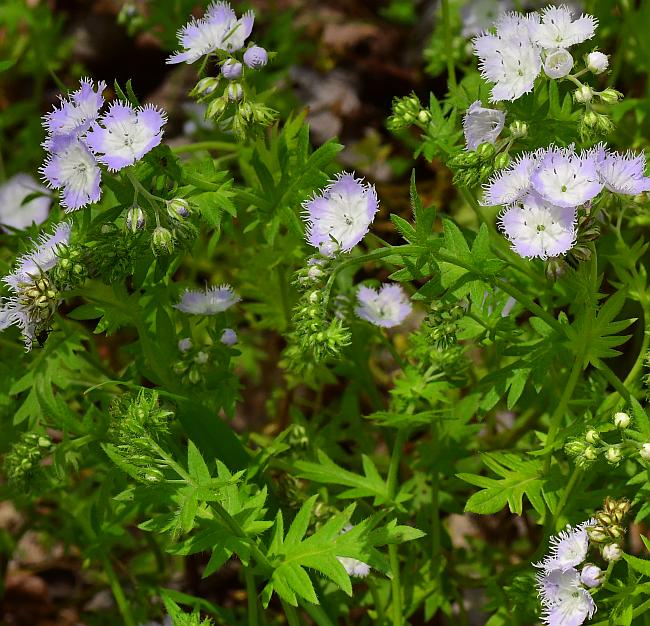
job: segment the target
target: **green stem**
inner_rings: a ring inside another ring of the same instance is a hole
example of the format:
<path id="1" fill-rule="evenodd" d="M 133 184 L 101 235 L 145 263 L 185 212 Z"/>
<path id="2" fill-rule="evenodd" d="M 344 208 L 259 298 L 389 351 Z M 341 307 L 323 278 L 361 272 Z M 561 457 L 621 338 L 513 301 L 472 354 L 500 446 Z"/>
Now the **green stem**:
<path id="1" fill-rule="evenodd" d="M 390 340 L 385 334 L 384 330 L 380 330 L 380 335 L 382 342 L 386 348 L 390 353 L 396 363 L 400 369 L 405 370 L 407 364 L 401 357 L 393 344 Z"/>
<path id="2" fill-rule="evenodd" d="M 553 519 L 553 530 L 555 526 L 573 490 L 577 484 L 580 478 L 582 473 L 581 469 L 576 466 L 573 470 L 568 482 L 557 505 Z"/>
<path id="3" fill-rule="evenodd" d="M 374 607 L 377 615 L 377 625 L 380 626 L 384 624 L 386 619 L 384 607 L 377 586 L 376 581 L 369 576 L 368 582 L 368 586 L 370 590 L 373 600 Z"/>
<path id="4" fill-rule="evenodd" d="M 258 626 L 258 617 L 257 594 L 252 568 L 244 566 L 244 574 L 246 585 L 248 613 L 248 622 L 249 626 Z"/>
<path id="5" fill-rule="evenodd" d="M 296 609 L 283 600 L 280 600 L 287 619 L 289 626 L 302 626 Z"/>
<path id="6" fill-rule="evenodd" d="M 455 89 L 457 85 L 453 55 L 452 36 L 449 0 L 442 0 L 442 15 L 444 26 L 444 33 L 446 53 L 446 59 L 448 78 L 448 84 L 451 89 Z"/>
<path id="7" fill-rule="evenodd" d="M 625 385 L 613 371 L 603 362 L 599 360 L 598 367 L 603 375 L 614 388 L 617 394 L 621 396 L 626 402 L 630 402 L 630 394 Z"/>
<path id="8" fill-rule="evenodd" d="M 431 531 L 432 559 L 435 563 L 438 558 L 440 551 L 440 520 L 439 493 L 440 477 L 437 464 L 437 460 L 434 460 L 434 466 L 432 470 L 431 501 Z M 431 426 L 432 452 L 435 459 L 437 459 L 440 442 L 437 423 L 434 422 Z"/>
<path id="9" fill-rule="evenodd" d="M 118 608 L 122 616 L 125 626 L 137 626 L 130 610 L 129 605 L 118 577 L 111 564 L 108 556 L 104 555 L 101 560 L 105 572 L 109 580 L 109 583 Z"/>
<path id="10" fill-rule="evenodd" d="M 314 621 L 318 626 L 335 626 L 322 607 L 322 606 L 300 601 L 300 604 L 303 609 Z"/>
<path id="11" fill-rule="evenodd" d="M 180 145 L 171 147 L 171 151 L 176 154 L 187 153 L 191 153 L 201 151 L 219 150 L 223 151 L 236 152 L 238 149 L 238 145 L 234 143 L 218 141 L 204 141 L 193 143 Z"/>

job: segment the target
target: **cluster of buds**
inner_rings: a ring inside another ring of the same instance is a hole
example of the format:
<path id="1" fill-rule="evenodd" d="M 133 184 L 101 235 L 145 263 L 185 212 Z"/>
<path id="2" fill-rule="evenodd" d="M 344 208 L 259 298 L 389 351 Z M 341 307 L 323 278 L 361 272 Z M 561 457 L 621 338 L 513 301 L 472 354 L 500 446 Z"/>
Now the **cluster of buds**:
<path id="1" fill-rule="evenodd" d="M 159 482 L 164 479 L 163 471 L 167 465 L 157 454 L 157 443 L 169 433 L 169 425 L 174 413 L 160 407 L 157 392 L 143 388 L 137 395 L 127 395 L 114 401 L 109 410 L 112 418 L 109 430 L 109 436 L 113 444 L 113 450 L 131 465 L 138 469 L 138 477 L 145 483 Z"/>
<path id="2" fill-rule="evenodd" d="M 183 357 L 173 365 L 173 369 L 176 374 L 182 377 L 183 383 L 192 385 L 196 385 L 205 379 L 206 370 L 211 360 L 207 348 L 199 349 L 195 348 L 190 338 L 185 338 L 178 341 L 178 349 Z"/>
<path id="3" fill-rule="evenodd" d="M 625 499 L 616 500 L 608 496 L 605 500 L 603 509 L 598 511 L 595 515 L 596 525 L 587 529 L 589 539 L 600 546 L 603 557 L 606 561 L 615 561 L 621 558 L 622 554 L 621 543 L 626 531 L 623 522 L 630 509 L 630 502 Z"/>
<path id="4" fill-rule="evenodd" d="M 75 288 L 82 284 L 88 276 L 87 265 L 84 261 L 85 251 L 82 246 L 71 244 L 66 245 L 60 244 L 57 249 L 58 263 L 50 272 L 53 282 L 63 288 Z"/>
<path id="5" fill-rule="evenodd" d="M 232 126 L 233 132 L 240 137 L 244 136 L 250 126 L 268 126 L 277 116 L 277 112 L 256 101 L 246 81 L 246 72 L 253 70 L 258 70 L 264 67 L 269 61 L 269 53 L 263 48 L 253 44 L 245 50 L 241 61 L 233 56 L 229 56 L 222 61 L 220 74 L 215 77 L 205 77 L 199 80 L 190 93 L 197 101 L 206 104 L 206 119 L 218 120 L 227 117 Z M 230 115 L 226 116 L 227 111 Z"/>
<path id="6" fill-rule="evenodd" d="M 394 99 L 392 107 L 394 114 L 387 119 L 387 128 L 394 131 L 406 128 L 412 125 L 416 125 L 423 129 L 426 128 L 431 120 L 431 113 L 423 107 L 419 99 L 414 93 L 408 96 Z"/>
<path id="7" fill-rule="evenodd" d="M 447 303 L 434 301 L 431 305 L 427 316 L 423 325 L 426 328 L 429 339 L 439 350 L 446 350 L 457 342 L 458 321 L 465 315 L 465 309 L 458 303 Z"/>
<path id="8" fill-rule="evenodd" d="M 506 152 L 497 152 L 495 145 L 488 143 L 483 143 L 478 146 L 475 151 L 468 151 L 464 150 L 451 158 L 447 163 L 448 167 L 453 170 L 454 174 L 453 179 L 454 184 L 466 187 L 473 187 L 484 182 L 492 175 L 494 171 L 507 167 L 510 162 L 510 155 Z"/>
<path id="9" fill-rule="evenodd" d="M 59 295 L 57 290 L 48 274 L 42 272 L 38 275 L 33 277 L 31 282 L 22 282 L 18 284 L 18 298 L 20 306 L 26 311 L 28 316 L 30 325 L 34 328 L 34 336 L 38 337 L 42 333 L 47 332 L 50 328 L 53 316 L 57 309 L 59 300 Z"/>
<path id="10" fill-rule="evenodd" d="M 52 440 L 44 433 L 25 432 L 6 455 L 4 461 L 4 475 L 8 477 L 9 483 L 13 486 L 21 489 L 25 489 L 34 483 L 34 480 L 41 468 L 41 461 L 45 455 L 49 454 L 52 447 Z"/>
<path id="11" fill-rule="evenodd" d="M 569 251 L 568 257 L 577 263 L 589 260 L 591 256 L 591 251 L 590 244 L 598 238 L 600 234 L 600 229 L 599 224 L 592 214 L 590 214 L 590 207 L 587 203 L 586 210 L 586 215 L 581 215 L 578 219 L 578 224 L 576 230 L 576 242 L 573 248 Z"/>

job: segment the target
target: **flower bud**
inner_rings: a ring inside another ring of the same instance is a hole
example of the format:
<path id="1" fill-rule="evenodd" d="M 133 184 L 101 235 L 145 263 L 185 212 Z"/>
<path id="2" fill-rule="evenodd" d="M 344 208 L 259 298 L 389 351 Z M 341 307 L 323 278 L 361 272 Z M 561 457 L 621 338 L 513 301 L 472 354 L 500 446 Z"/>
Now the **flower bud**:
<path id="1" fill-rule="evenodd" d="M 307 273 L 310 280 L 315 281 L 323 275 L 323 271 L 318 267 L 316 266 L 310 266 Z"/>
<path id="2" fill-rule="evenodd" d="M 650 443 L 646 442 L 646 443 L 642 444 L 641 449 L 640 447 L 639 453 L 643 460 L 650 461 Z"/>
<path id="3" fill-rule="evenodd" d="M 598 543 L 602 543 L 608 539 L 608 535 L 605 528 L 599 526 L 595 526 L 597 527 L 589 528 L 587 531 L 589 538 L 592 542 Z"/>
<path id="4" fill-rule="evenodd" d="M 245 51 L 243 56 L 244 62 L 250 69 L 258 69 L 264 67 L 268 61 L 268 54 L 265 49 L 257 45 L 253 45 Z"/>
<path id="5" fill-rule="evenodd" d="M 549 78 L 556 79 L 563 78 L 569 74 L 573 66 L 574 61 L 572 56 L 567 49 L 561 48 L 548 52 L 544 61 L 544 71 Z"/>
<path id="6" fill-rule="evenodd" d="M 227 328 L 223 330 L 220 340 L 224 345 L 231 346 L 236 344 L 238 340 L 237 334 L 232 328 Z"/>
<path id="7" fill-rule="evenodd" d="M 494 169 L 501 169 L 507 167 L 509 164 L 511 159 L 509 153 L 503 152 L 497 155 L 494 160 Z"/>
<path id="8" fill-rule="evenodd" d="M 620 429 L 626 429 L 630 424 L 630 417 L 627 413 L 623 412 L 616 412 L 613 418 L 613 421 L 615 426 Z"/>
<path id="9" fill-rule="evenodd" d="M 591 430 L 588 430 L 585 436 L 585 440 L 590 444 L 596 444 L 600 441 L 600 437 L 599 433 L 595 430 L 593 429 L 589 429 Z"/>
<path id="10" fill-rule="evenodd" d="M 227 105 L 228 101 L 227 97 L 222 96 L 213 100 L 209 104 L 206 111 L 206 119 L 217 118 L 222 115 Z"/>
<path id="11" fill-rule="evenodd" d="M 210 94 L 214 92 L 218 85 L 218 78 L 214 77 L 205 77 L 198 82 L 192 91 L 192 95 L 206 95 Z"/>
<path id="12" fill-rule="evenodd" d="M 573 95 L 576 102 L 585 103 L 591 101 L 594 93 L 592 89 L 587 85 L 583 85 L 575 91 Z"/>
<path id="13" fill-rule="evenodd" d="M 598 51 L 594 51 L 585 56 L 585 60 L 587 67 L 589 71 L 595 74 L 600 74 L 606 70 L 609 65 L 609 61 L 608 56 L 603 53 Z"/>
<path id="14" fill-rule="evenodd" d="M 178 348 L 181 353 L 183 353 L 187 352 L 191 349 L 193 344 L 191 338 L 187 337 L 178 341 Z"/>
<path id="15" fill-rule="evenodd" d="M 589 128 L 594 128 L 599 125 L 599 116 L 595 111 L 589 110 L 591 111 L 586 111 L 582 118 L 583 123 Z"/>
<path id="16" fill-rule="evenodd" d="M 590 461 L 594 461 L 597 457 L 597 451 L 594 447 L 590 446 L 586 446 L 588 447 L 584 450 L 583 456 L 586 460 Z"/>
<path id="17" fill-rule="evenodd" d="M 608 448 L 605 454 L 606 460 L 611 464 L 617 464 L 621 459 L 621 453 L 619 447 L 613 446 Z"/>
<path id="18" fill-rule="evenodd" d="M 516 120 L 511 123 L 509 127 L 510 135 L 515 138 L 521 138 L 526 136 L 528 132 L 527 125 L 525 122 Z"/>
<path id="19" fill-rule="evenodd" d="M 607 104 L 615 104 L 624 97 L 622 93 L 612 88 L 608 88 L 597 94 L 601 101 Z"/>
<path id="20" fill-rule="evenodd" d="M 243 69 L 242 64 L 234 59 L 231 58 L 225 61 L 221 69 L 222 75 L 228 80 L 235 80 L 241 77 Z"/>
<path id="21" fill-rule="evenodd" d="M 197 384 L 201 379 L 201 374 L 197 368 L 192 367 L 189 372 L 188 377 L 189 381 L 193 384 Z"/>
<path id="22" fill-rule="evenodd" d="M 431 121 L 431 115 L 429 111 L 424 109 L 422 109 L 418 114 L 418 121 L 423 124 L 425 124 Z"/>
<path id="23" fill-rule="evenodd" d="M 593 564 L 587 563 L 582 569 L 580 577 L 582 583 L 586 586 L 590 588 L 595 588 L 601 584 L 601 580 L 602 570 L 597 566 Z"/>
<path id="24" fill-rule="evenodd" d="M 612 543 L 607 545 L 603 547 L 602 552 L 603 559 L 609 562 L 618 561 L 622 556 L 622 551 L 620 546 L 616 543 Z"/>
<path id="25" fill-rule="evenodd" d="M 167 201 L 166 205 L 168 214 L 172 219 L 187 218 L 190 214 L 190 210 L 188 201 L 183 198 L 174 198 Z"/>
<path id="26" fill-rule="evenodd" d="M 609 530 L 609 534 L 616 539 L 623 537 L 626 531 L 620 526 L 618 525 L 613 525 L 607 530 Z"/>
<path id="27" fill-rule="evenodd" d="M 485 142 L 481 144 L 476 148 L 476 152 L 482 160 L 488 160 L 493 156 L 495 152 L 495 148 L 493 144 Z"/>
<path id="28" fill-rule="evenodd" d="M 201 365 L 207 363 L 208 359 L 208 355 L 207 353 L 203 351 L 199 351 L 194 359 L 196 363 Z"/>
<path id="29" fill-rule="evenodd" d="M 134 206 L 127 212 L 126 221 L 126 227 L 130 232 L 135 233 L 140 230 L 144 228 L 146 222 L 146 218 L 145 214 L 141 208 Z"/>
<path id="30" fill-rule="evenodd" d="M 564 448 L 566 453 L 571 456 L 577 456 L 583 454 L 587 446 L 583 440 L 573 439 L 566 443 Z"/>
<path id="31" fill-rule="evenodd" d="M 173 252 L 174 246 L 172 233 L 167 229 L 159 225 L 153 232 L 152 237 L 152 245 L 155 254 L 162 253 L 166 253 L 170 254 Z"/>
<path id="32" fill-rule="evenodd" d="M 236 102 L 240 101 L 243 97 L 243 89 L 240 83 L 231 83 L 228 87 L 227 93 L 228 95 L 228 99 L 232 102 Z"/>

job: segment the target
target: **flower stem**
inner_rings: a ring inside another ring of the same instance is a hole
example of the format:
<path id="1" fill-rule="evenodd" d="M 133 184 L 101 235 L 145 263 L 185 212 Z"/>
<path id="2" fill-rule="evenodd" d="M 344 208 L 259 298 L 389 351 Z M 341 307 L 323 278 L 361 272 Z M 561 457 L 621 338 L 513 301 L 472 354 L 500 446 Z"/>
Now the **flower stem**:
<path id="1" fill-rule="evenodd" d="M 109 584 L 119 610 L 124 621 L 125 626 L 137 626 L 131 613 L 129 605 L 118 577 L 113 568 L 108 556 L 104 555 L 101 560 L 105 572 L 109 580 Z"/>
<path id="2" fill-rule="evenodd" d="M 246 585 L 248 613 L 248 622 L 249 626 L 258 626 L 258 614 L 257 595 L 253 571 L 251 567 L 244 566 L 244 574 Z"/>
<path id="3" fill-rule="evenodd" d="M 292 606 L 283 600 L 280 600 L 287 619 L 289 626 L 301 626 L 301 623 L 298 614 L 297 610 Z"/>
<path id="4" fill-rule="evenodd" d="M 215 150 L 221 151 L 236 152 L 238 149 L 238 145 L 234 143 L 218 141 L 205 141 L 179 145 L 171 148 L 172 152 L 176 154 Z"/>

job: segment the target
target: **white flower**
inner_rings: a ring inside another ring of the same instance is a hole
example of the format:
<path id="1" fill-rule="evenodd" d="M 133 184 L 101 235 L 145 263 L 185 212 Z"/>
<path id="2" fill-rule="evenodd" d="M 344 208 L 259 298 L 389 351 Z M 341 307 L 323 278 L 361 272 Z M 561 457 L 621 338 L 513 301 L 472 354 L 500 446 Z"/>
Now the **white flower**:
<path id="1" fill-rule="evenodd" d="M 186 290 L 182 296 L 181 301 L 174 306 L 179 310 L 186 313 L 200 315 L 213 315 L 226 310 L 241 300 L 228 284 L 215 287 L 206 288 L 205 291 L 191 290 Z"/>
<path id="2" fill-rule="evenodd" d="M 609 59 L 607 55 L 601 52 L 597 51 L 593 51 L 587 55 L 585 59 L 586 65 L 590 72 L 596 74 L 600 74 L 607 70 L 609 63 Z"/>
<path id="3" fill-rule="evenodd" d="M 575 153 L 572 145 L 567 148 L 561 148 L 553 147 L 549 148 L 531 177 L 532 186 L 546 200 L 560 207 L 576 207 L 594 198 L 604 187 L 597 172 L 594 152 L 583 152 L 580 156 Z"/>
<path id="4" fill-rule="evenodd" d="M 590 519 L 575 527 L 567 526 L 565 530 L 550 538 L 550 554 L 541 562 L 534 565 L 542 569 L 546 572 L 557 570 L 564 572 L 568 571 L 580 564 L 585 560 L 589 546 L 589 541 L 587 528 L 596 525 L 596 519 Z"/>
<path id="5" fill-rule="evenodd" d="M 17 229 L 25 229 L 33 223 L 40 224 L 46 219 L 50 209 L 51 201 L 46 188 L 41 185 L 30 175 L 26 173 L 18 173 L 0 185 L 0 225 L 7 226 Z M 34 194 L 43 194 L 37 196 L 26 202 L 27 198 Z"/>
<path id="6" fill-rule="evenodd" d="M 580 626 L 587 618 L 591 619 L 596 610 L 595 602 L 589 592 L 580 585 L 580 574 L 574 568 L 563 571 L 558 569 L 544 572 L 537 577 L 537 585 L 543 609 L 543 622 L 550 626 Z"/>
<path id="7" fill-rule="evenodd" d="M 344 173 L 314 197 L 303 204 L 304 211 L 303 218 L 307 224 L 307 241 L 325 256 L 333 256 L 338 252 L 348 252 L 365 236 L 378 209 L 377 195 L 373 185 L 363 183 L 363 179 L 356 179 L 352 174 Z"/>
<path id="8" fill-rule="evenodd" d="M 631 420 L 630 415 L 624 412 L 616 412 L 613 418 L 613 421 L 616 427 L 620 429 L 626 429 L 630 424 Z"/>
<path id="9" fill-rule="evenodd" d="M 481 143 L 489 143 L 494 144 L 497 138 L 504 126 L 506 113 L 497 109 L 483 108 L 479 99 L 470 105 L 463 119 L 463 128 L 466 144 L 468 150 L 475 150 Z"/>
<path id="10" fill-rule="evenodd" d="M 521 205 L 509 206 L 499 217 L 499 224 L 512 245 L 513 250 L 524 258 L 539 258 L 544 259 L 564 254 L 572 248 L 575 242 L 576 209 L 571 207 L 559 207 L 549 203 L 533 192 L 528 195 L 523 199 Z"/>
<path id="11" fill-rule="evenodd" d="M 473 40 L 474 50 L 480 61 L 479 66 L 483 78 L 495 84 L 491 93 L 491 100 L 495 102 L 505 100 L 513 101 L 532 90 L 536 78 L 540 73 L 542 64 L 540 48 L 531 40 L 531 33 L 537 25 L 537 13 L 526 16 L 515 13 L 510 13 L 502 16 L 495 24 L 496 34 L 484 33 Z"/>
<path id="12" fill-rule="evenodd" d="M 362 578 L 367 576 L 370 571 L 370 566 L 363 562 L 353 558 L 345 557 L 337 557 L 337 559 L 343 566 L 349 576 L 360 577 Z"/>
<path id="13" fill-rule="evenodd" d="M 549 6 L 542 11 L 541 23 L 537 24 L 533 32 L 533 41 L 544 49 L 566 48 L 584 41 L 593 37 L 598 23 L 595 17 L 583 14 L 577 19 L 573 21 L 573 13 L 567 6 L 563 5 L 559 7 Z"/>
<path id="14" fill-rule="evenodd" d="M 399 284 L 383 284 L 379 290 L 364 286 L 359 287 L 357 294 L 358 305 L 355 309 L 355 313 L 362 319 L 380 327 L 390 328 L 400 324 L 413 311 L 408 296 Z"/>
<path id="15" fill-rule="evenodd" d="M 572 56 L 569 51 L 563 48 L 559 48 L 559 49 L 547 51 L 544 62 L 544 70 L 547 76 L 553 79 L 557 79 L 562 78 L 568 75 L 573 67 L 574 61 Z"/>

